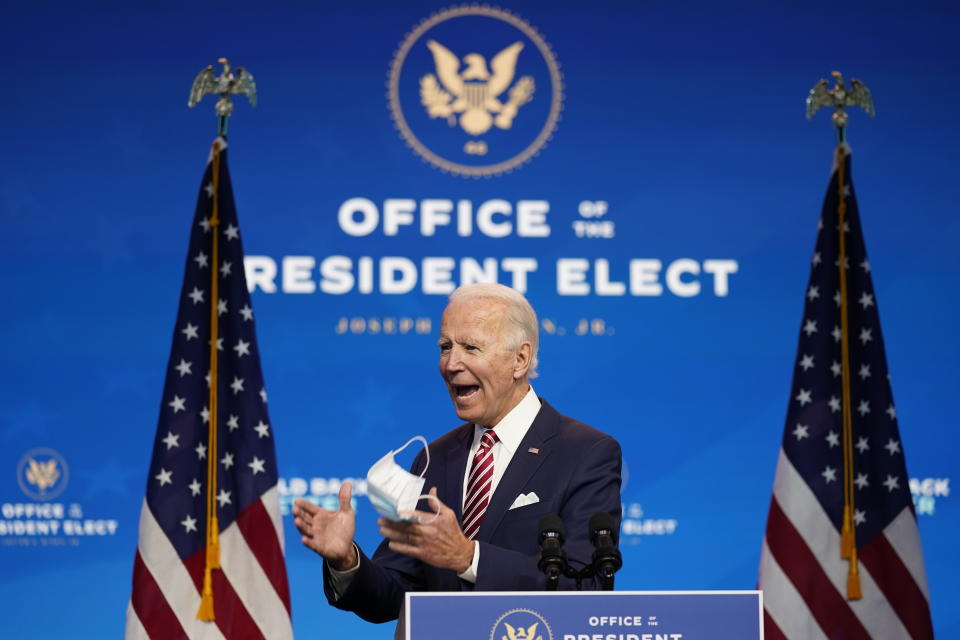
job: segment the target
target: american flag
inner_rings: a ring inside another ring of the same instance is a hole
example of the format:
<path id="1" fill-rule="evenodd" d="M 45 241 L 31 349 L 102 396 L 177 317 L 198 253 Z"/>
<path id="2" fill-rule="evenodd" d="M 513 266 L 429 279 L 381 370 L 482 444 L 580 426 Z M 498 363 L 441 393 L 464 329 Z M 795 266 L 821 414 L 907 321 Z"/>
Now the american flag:
<path id="1" fill-rule="evenodd" d="M 788 410 L 762 552 L 759 584 L 764 593 L 766 639 L 931 639 L 933 635 L 929 607 L 929 596 L 917 525 L 889 379 L 875 295 L 850 174 L 849 148 L 844 144 L 837 149 L 843 162 L 842 183 L 836 161 L 823 208 L 807 291 Z M 858 556 L 862 600 L 847 600 L 848 560 L 841 560 L 841 530 L 844 506 L 844 469 L 842 415 L 841 292 L 839 270 L 839 184 L 846 202 L 844 230 L 849 349 L 850 407 L 852 411 L 852 518 Z"/>
<path id="2" fill-rule="evenodd" d="M 292 639 L 289 592 L 284 561 L 273 428 L 270 423 L 257 346 L 254 318 L 245 278 L 242 246 L 227 165 L 225 139 L 217 138 L 203 178 L 194 218 L 179 306 L 140 522 L 138 547 L 134 562 L 132 594 L 127 612 L 126 639 Z M 197 620 L 205 569 L 210 362 L 210 304 L 216 304 L 219 321 L 218 358 L 217 503 L 221 570 L 212 571 L 215 622 Z M 214 185 L 218 183 L 219 227 L 211 227 Z M 211 300 L 211 269 L 219 269 L 219 300 Z M 219 264 L 211 264 L 211 234 L 219 233 Z M 219 167 L 217 182 L 213 180 L 214 165 Z"/>

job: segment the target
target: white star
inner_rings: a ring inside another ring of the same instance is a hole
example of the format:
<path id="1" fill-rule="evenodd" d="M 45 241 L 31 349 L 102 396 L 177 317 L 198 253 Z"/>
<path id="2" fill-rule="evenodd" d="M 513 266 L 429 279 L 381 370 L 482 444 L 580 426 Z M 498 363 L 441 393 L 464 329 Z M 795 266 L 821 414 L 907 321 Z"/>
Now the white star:
<path id="1" fill-rule="evenodd" d="M 252 469 L 253 475 L 261 472 L 265 472 L 264 463 L 265 465 L 265 460 L 262 460 L 254 456 L 253 461 L 247 465 Z"/>
<path id="2" fill-rule="evenodd" d="M 870 413 L 869 401 L 863 400 L 859 402 L 858 409 L 857 409 L 861 416 L 864 416 Z"/>
<path id="3" fill-rule="evenodd" d="M 895 489 L 899 489 L 899 478 L 888 474 L 887 479 L 882 484 L 888 488 L 888 492 L 891 492 Z"/>
<path id="4" fill-rule="evenodd" d="M 864 310 L 869 307 L 874 305 L 873 295 L 864 292 L 858 301 L 862 306 Z"/>
<path id="5" fill-rule="evenodd" d="M 221 508 L 226 504 L 231 504 L 230 493 L 222 489 L 217 496 L 217 500 Z"/>
<path id="6" fill-rule="evenodd" d="M 261 388 L 259 394 L 261 398 L 262 402 L 267 403 L 267 393 L 265 390 L 265 388 Z"/>
<path id="7" fill-rule="evenodd" d="M 232 263 L 227 261 L 223 261 L 221 265 L 220 274 L 224 277 L 231 275 Z"/>
<path id="8" fill-rule="evenodd" d="M 855 446 L 861 454 L 870 449 L 868 442 L 867 437 L 861 436 L 858 440 Z"/>
<path id="9" fill-rule="evenodd" d="M 839 290 L 837 291 L 836 291 L 833 297 L 835 303 L 838 307 L 840 306 L 842 301 L 842 297 Z"/>
<path id="10" fill-rule="evenodd" d="M 238 420 L 238 416 L 232 414 L 226 423 L 228 427 L 229 431 L 233 431 L 239 428 Z"/>
<path id="11" fill-rule="evenodd" d="M 817 325 L 816 321 L 808 319 L 804 325 L 803 330 L 807 335 L 808 337 L 817 331 Z"/>
<path id="12" fill-rule="evenodd" d="M 858 509 L 855 509 L 854 517 L 855 525 L 859 525 L 864 523 L 866 519 L 865 516 L 865 512 Z"/>
<path id="13" fill-rule="evenodd" d="M 825 438 L 829 444 L 830 448 L 839 446 L 839 436 L 836 432 L 831 430 L 826 436 Z"/>
<path id="14" fill-rule="evenodd" d="M 269 434 L 269 425 L 265 424 L 262 420 L 253 428 L 258 434 L 258 438 L 267 437 Z"/>
<path id="15" fill-rule="evenodd" d="M 844 266 L 845 270 L 849 270 L 849 257 L 845 255 L 844 260 Z M 839 258 L 835 261 L 834 266 L 839 266 Z"/>
<path id="16" fill-rule="evenodd" d="M 860 333 L 859 338 L 864 345 L 868 342 L 872 340 L 872 329 L 863 328 Z"/>
<path id="17" fill-rule="evenodd" d="M 199 268 L 206 268 L 209 264 L 208 257 L 205 253 L 201 251 L 194 259 L 197 263 Z"/>
<path id="18" fill-rule="evenodd" d="M 221 462 L 225 469 L 230 469 L 234 464 L 233 453 L 225 453 L 223 459 L 222 457 Z"/>
<path id="19" fill-rule="evenodd" d="M 172 401 L 168 403 L 168 406 L 172 407 L 175 414 L 181 411 L 185 411 L 185 398 L 181 398 L 175 394 Z"/>
<path id="20" fill-rule="evenodd" d="M 847 183 L 844 187 L 844 199 L 850 197 L 852 193 L 851 186 Z M 849 224 L 845 222 L 845 227 L 844 231 L 847 232 L 849 231 Z"/>
<path id="21" fill-rule="evenodd" d="M 798 441 L 802 440 L 804 438 L 809 437 L 808 429 L 808 425 L 803 425 L 798 423 L 793 433 L 796 437 Z"/>
<path id="22" fill-rule="evenodd" d="M 205 381 L 208 388 L 210 387 L 211 381 L 211 374 L 209 370 L 208 371 L 205 377 Z"/>
<path id="23" fill-rule="evenodd" d="M 844 233 L 848 233 L 850 229 L 848 221 L 844 221 L 843 229 Z M 849 194 L 845 189 L 845 196 L 849 196 Z M 837 225 L 836 229 L 839 230 L 839 225 Z"/>
<path id="24" fill-rule="evenodd" d="M 208 218 L 204 218 L 199 224 L 203 229 L 206 234 L 210 231 L 211 227 L 210 219 Z"/>
<path id="25" fill-rule="evenodd" d="M 199 459 L 206 459 L 206 453 L 207 449 L 205 444 L 199 443 L 195 449 Z"/>
<path id="26" fill-rule="evenodd" d="M 174 447 L 179 447 L 179 443 L 178 441 L 180 436 L 172 433 L 170 430 L 167 435 L 162 441 L 167 445 L 167 451 Z"/>
<path id="27" fill-rule="evenodd" d="M 243 308 L 240 309 L 240 312 L 243 317 L 245 321 L 250 321 L 253 317 L 252 308 L 246 303 Z"/>
<path id="28" fill-rule="evenodd" d="M 186 532 L 197 531 L 196 525 L 197 521 L 188 514 L 185 519 L 181 523 L 184 527 Z"/>
<path id="29" fill-rule="evenodd" d="M 900 446 L 899 442 L 894 440 L 891 438 L 888 443 L 883 447 L 889 451 L 890 455 L 893 455 L 900 452 Z"/>
<path id="30" fill-rule="evenodd" d="M 233 381 L 230 386 L 234 393 L 236 394 L 243 390 L 244 379 L 235 377 Z"/>
<path id="31" fill-rule="evenodd" d="M 194 478 L 192 482 L 188 487 L 190 489 L 192 496 L 197 496 L 200 494 L 202 486 L 198 479 Z"/>
<path id="32" fill-rule="evenodd" d="M 866 380 L 867 378 L 871 376 L 870 366 L 867 364 L 863 364 L 860 368 L 858 374 L 862 380 Z"/>
<path id="33" fill-rule="evenodd" d="M 812 264 L 815 266 L 819 265 L 822 261 L 821 256 L 819 252 L 814 252 L 812 260 Z"/>
<path id="34" fill-rule="evenodd" d="M 832 395 L 828 403 L 833 413 L 834 412 L 839 412 L 841 407 L 840 399 Z"/>
<path id="35" fill-rule="evenodd" d="M 865 259 L 861 262 L 860 266 L 866 271 L 864 272 L 870 273 L 870 269 L 871 269 L 870 265 L 867 259 Z"/>
<path id="36" fill-rule="evenodd" d="M 861 490 L 869 485 L 868 476 L 864 473 L 858 473 L 855 482 L 857 488 Z"/>
<path id="37" fill-rule="evenodd" d="M 836 470 L 828 465 L 821 474 L 824 478 L 826 483 L 829 483 L 836 480 Z"/>
<path id="38" fill-rule="evenodd" d="M 886 412 L 892 420 L 896 420 L 896 411 L 894 405 L 890 404 Z"/>
<path id="39" fill-rule="evenodd" d="M 249 355 L 249 350 L 250 342 L 244 342 L 241 338 L 233 348 L 237 352 L 238 358 L 245 355 Z"/>
<path id="40" fill-rule="evenodd" d="M 204 298 L 203 297 L 203 291 L 196 287 L 187 295 L 192 299 L 195 305 L 196 304 L 203 302 Z"/>
<path id="41" fill-rule="evenodd" d="M 206 405 L 201 412 L 201 417 L 204 424 L 207 424 L 209 421 L 210 412 L 208 407 Z"/>
<path id="42" fill-rule="evenodd" d="M 206 192 L 209 198 L 212 198 L 214 194 L 214 188 L 212 182 L 207 184 L 204 188 L 205 192 Z"/>
<path id="43" fill-rule="evenodd" d="M 188 322 L 185 328 L 180 331 L 185 335 L 187 340 L 198 338 L 198 327 Z"/>
<path id="44" fill-rule="evenodd" d="M 840 375 L 842 371 L 842 368 L 839 362 L 833 361 L 831 367 L 832 372 L 835 377 Z"/>
<path id="45" fill-rule="evenodd" d="M 819 297 L 819 287 L 811 285 L 808 291 L 807 296 L 809 301 L 813 301 L 815 299 Z"/>
<path id="46" fill-rule="evenodd" d="M 222 352 L 223 348 L 223 339 L 222 337 L 218 337 L 217 342 L 217 350 Z M 208 343 L 209 345 L 209 340 Z"/>
<path id="47" fill-rule="evenodd" d="M 218 316 L 222 314 L 227 312 L 227 302 L 223 299 L 218 299 Z"/>
<path id="48" fill-rule="evenodd" d="M 172 472 L 161 468 L 160 473 L 154 476 L 160 483 L 161 487 L 167 484 L 172 484 Z"/>
<path id="49" fill-rule="evenodd" d="M 839 326 L 835 326 L 831 334 L 835 341 L 835 342 L 839 342 L 841 340 L 842 334 L 841 330 L 840 330 Z"/>
<path id="50" fill-rule="evenodd" d="M 818 218 L 818 231 L 823 229 L 823 221 L 821 217 L 819 220 Z"/>
<path id="51" fill-rule="evenodd" d="M 812 355 L 808 355 L 804 354 L 804 355 L 799 366 L 803 368 L 805 372 L 814 366 L 814 359 Z"/>
<path id="52" fill-rule="evenodd" d="M 801 407 L 811 402 L 811 391 L 807 390 L 801 388 L 798 395 L 795 399 L 801 404 Z"/>
<path id="53" fill-rule="evenodd" d="M 188 374 L 192 374 L 192 363 L 188 362 L 183 359 L 181 359 L 180 363 L 174 368 L 179 372 L 181 377 Z"/>
<path id="54" fill-rule="evenodd" d="M 229 240 L 237 239 L 239 235 L 239 229 L 231 223 L 224 229 L 224 233 Z"/>

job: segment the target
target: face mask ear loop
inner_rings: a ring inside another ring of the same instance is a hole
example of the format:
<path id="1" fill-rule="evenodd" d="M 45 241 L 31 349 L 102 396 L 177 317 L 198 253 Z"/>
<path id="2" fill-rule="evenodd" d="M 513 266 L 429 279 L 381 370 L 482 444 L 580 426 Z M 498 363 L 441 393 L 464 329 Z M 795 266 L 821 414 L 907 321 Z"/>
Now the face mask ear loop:
<path id="1" fill-rule="evenodd" d="M 418 477 L 423 478 L 429 466 L 430 460 L 430 456 L 428 444 L 426 440 L 423 436 L 414 436 L 402 446 L 392 453 L 397 454 L 415 441 L 419 440 L 423 442 L 423 444 L 426 456 L 426 464 L 423 470 Z"/>
<path id="2" fill-rule="evenodd" d="M 436 503 L 436 510 L 432 518 L 425 520 L 420 520 L 420 522 L 424 524 L 428 524 L 433 522 L 439 517 L 440 513 L 440 509 L 442 504 L 437 496 L 429 494 L 424 494 L 419 496 L 418 495 L 418 500 L 423 499 L 430 500 L 434 500 Z"/>

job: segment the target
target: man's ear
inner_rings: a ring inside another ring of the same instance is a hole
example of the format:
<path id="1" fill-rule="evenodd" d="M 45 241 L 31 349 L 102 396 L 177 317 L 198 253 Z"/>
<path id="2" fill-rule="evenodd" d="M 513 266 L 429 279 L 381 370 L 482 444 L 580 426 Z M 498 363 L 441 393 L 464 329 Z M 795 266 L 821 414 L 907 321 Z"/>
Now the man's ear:
<path id="1" fill-rule="evenodd" d="M 523 341 L 515 353 L 515 363 L 512 377 L 516 380 L 526 377 L 528 371 L 531 363 L 531 359 L 532 347 L 530 341 Z"/>

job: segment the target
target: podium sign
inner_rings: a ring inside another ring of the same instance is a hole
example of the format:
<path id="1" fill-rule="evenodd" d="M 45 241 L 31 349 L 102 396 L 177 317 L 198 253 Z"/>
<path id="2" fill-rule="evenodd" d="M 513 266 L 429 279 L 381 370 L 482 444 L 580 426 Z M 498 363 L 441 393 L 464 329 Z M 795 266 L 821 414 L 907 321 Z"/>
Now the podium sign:
<path id="1" fill-rule="evenodd" d="M 699 591 L 615 592 L 478 592 L 408 593 L 406 597 L 406 625 L 405 636 L 407 640 L 516 640 L 762 640 L 762 595 L 760 591 Z"/>

